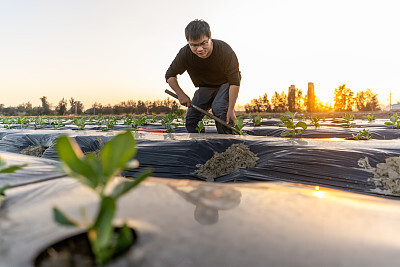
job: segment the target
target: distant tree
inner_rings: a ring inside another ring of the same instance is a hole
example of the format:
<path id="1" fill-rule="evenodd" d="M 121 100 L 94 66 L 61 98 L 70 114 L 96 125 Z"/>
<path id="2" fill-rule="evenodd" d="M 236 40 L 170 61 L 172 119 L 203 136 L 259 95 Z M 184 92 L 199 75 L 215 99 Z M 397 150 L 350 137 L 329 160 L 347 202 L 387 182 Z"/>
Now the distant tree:
<path id="1" fill-rule="evenodd" d="M 304 102 L 303 98 L 302 91 L 301 89 L 295 88 L 295 111 L 297 111 L 299 112 L 304 110 Z"/>
<path id="2" fill-rule="evenodd" d="M 68 103 L 63 97 L 59 102 L 55 110 L 56 111 L 58 115 L 65 115 L 67 111 L 67 107 Z"/>
<path id="3" fill-rule="evenodd" d="M 40 107 L 42 108 L 41 113 L 44 115 L 50 115 L 51 113 L 50 105 L 47 100 L 47 97 L 46 96 L 42 96 L 44 97 L 40 98 L 42 106 Z"/>
<path id="4" fill-rule="evenodd" d="M 69 101 L 71 107 L 69 111 L 70 114 L 82 114 L 84 111 L 84 107 L 82 102 L 80 101 L 75 100 L 72 96 L 71 99 Z"/>
<path id="5" fill-rule="evenodd" d="M 348 88 L 346 88 L 346 84 L 342 84 L 337 88 L 335 88 L 334 95 L 334 110 L 337 111 L 352 111 L 352 110 L 354 103 L 354 93 Z"/>
<path id="6" fill-rule="evenodd" d="M 358 91 L 356 95 L 355 100 L 356 106 L 359 111 L 374 111 L 379 109 L 379 102 L 377 97 L 377 93 L 373 93 L 370 89 L 368 89 L 364 92 L 365 91 Z"/>
<path id="7" fill-rule="evenodd" d="M 288 107 L 288 99 L 286 93 L 283 91 L 280 95 L 276 90 L 275 92 L 271 99 L 271 103 L 273 107 L 273 111 L 276 112 L 283 112 L 287 111 Z"/>

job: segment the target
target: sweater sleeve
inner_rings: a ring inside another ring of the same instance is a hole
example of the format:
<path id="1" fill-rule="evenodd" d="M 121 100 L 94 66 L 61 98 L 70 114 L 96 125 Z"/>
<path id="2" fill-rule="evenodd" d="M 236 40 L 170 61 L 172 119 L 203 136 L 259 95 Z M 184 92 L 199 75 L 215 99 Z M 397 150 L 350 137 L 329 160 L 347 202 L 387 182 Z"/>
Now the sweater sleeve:
<path id="1" fill-rule="evenodd" d="M 236 55 L 234 51 L 232 50 L 227 56 L 225 60 L 226 60 L 225 65 L 225 74 L 228 81 L 230 85 L 235 85 L 240 86 L 241 76 L 241 74 L 239 70 L 239 63 Z"/>
<path id="2" fill-rule="evenodd" d="M 172 62 L 167 71 L 165 75 L 166 82 L 170 77 L 175 77 L 179 74 L 183 74 L 187 69 L 185 62 L 185 52 L 183 47 L 178 53 L 175 58 Z"/>

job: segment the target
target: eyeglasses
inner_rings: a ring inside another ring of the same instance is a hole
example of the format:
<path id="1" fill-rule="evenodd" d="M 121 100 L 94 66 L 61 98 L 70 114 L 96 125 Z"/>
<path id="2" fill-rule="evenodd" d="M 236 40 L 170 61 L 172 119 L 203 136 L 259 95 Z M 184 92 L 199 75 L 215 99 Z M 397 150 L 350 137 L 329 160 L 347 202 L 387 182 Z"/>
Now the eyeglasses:
<path id="1" fill-rule="evenodd" d="M 201 46 L 202 47 L 204 48 L 208 46 L 209 44 L 210 37 L 209 39 L 208 37 L 208 39 L 198 44 L 189 43 L 189 45 L 192 49 L 196 49 Z"/>

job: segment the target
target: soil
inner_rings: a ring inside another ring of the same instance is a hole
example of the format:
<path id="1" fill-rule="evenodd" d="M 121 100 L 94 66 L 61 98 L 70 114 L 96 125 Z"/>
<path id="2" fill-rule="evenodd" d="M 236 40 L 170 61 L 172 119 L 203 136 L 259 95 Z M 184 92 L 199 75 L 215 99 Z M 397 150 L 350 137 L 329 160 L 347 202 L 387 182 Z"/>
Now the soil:
<path id="1" fill-rule="evenodd" d="M 41 157 L 46 149 L 46 147 L 40 145 L 36 146 L 31 145 L 21 150 L 19 153 L 25 155 L 33 156 L 37 157 Z"/>
<path id="2" fill-rule="evenodd" d="M 400 157 L 390 157 L 385 160 L 385 163 L 378 163 L 375 169 L 370 165 L 367 157 L 358 161 L 358 165 L 368 171 L 373 173 L 375 177 L 368 179 L 374 182 L 376 188 L 372 190 L 374 192 L 386 194 L 396 195 L 400 195 Z"/>
<path id="3" fill-rule="evenodd" d="M 34 265 L 36 267 L 81 267 L 83 266 L 88 267 L 97 266 L 95 262 L 95 258 L 92 252 L 90 247 L 90 243 L 87 237 L 87 232 L 70 237 L 46 248 L 42 253 L 41 252 L 35 260 Z M 137 241 L 137 236 L 135 231 L 131 228 L 134 241 L 132 245 Z M 119 255 L 116 255 L 116 259 Z"/>
<path id="4" fill-rule="evenodd" d="M 196 166 L 197 170 L 193 173 L 201 177 L 206 178 L 207 181 L 212 182 L 215 178 L 229 174 L 241 168 L 250 168 L 255 166 L 259 158 L 258 159 L 257 155 L 250 151 L 249 147 L 243 144 L 232 144 L 226 151 L 221 153 L 215 152 L 212 158 L 208 160 L 205 164 L 197 164 Z"/>

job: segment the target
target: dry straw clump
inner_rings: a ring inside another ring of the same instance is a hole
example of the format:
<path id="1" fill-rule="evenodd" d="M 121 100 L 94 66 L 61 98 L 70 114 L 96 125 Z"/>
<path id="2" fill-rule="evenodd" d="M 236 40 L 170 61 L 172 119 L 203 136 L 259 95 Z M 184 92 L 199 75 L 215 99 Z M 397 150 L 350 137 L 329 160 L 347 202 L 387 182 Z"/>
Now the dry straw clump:
<path id="1" fill-rule="evenodd" d="M 41 145 L 33 146 L 35 145 L 31 145 L 21 150 L 19 153 L 25 155 L 33 156 L 37 157 L 41 157 L 45 151 L 46 149 L 47 148 Z"/>
<path id="2" fill-rule="evenodd" d="M 208 160 L 205 164 L 197 164 L 196 166 L 197 170 L 193 173 L 201 177 L 206 178 L 207 181 L 214 181 L 214 177 L 215 178 L 229 174 L 235 171 L 240 168 L 250 168 L 255 166 L 259 158 L 252 152 L 251 152 L 249 147 L 243 144 L 232 144 L 226 151 L 221 153 L 215 152 L 212 158 Z"/>
<path id="3" fill-rule="evenodd" d="M 376 189 L 372 189 L 373 192 L 396 195 L 400 195 L 400 157 L 390 157 L 385 160 L 385 163 L 378 163 L 375 169 L 370 166 L 367 156 L 363 159 L 359 159 L 358 165 L 368 171 L 373 173 L 374 177 L 368 180 L 375 182 Z"/>

